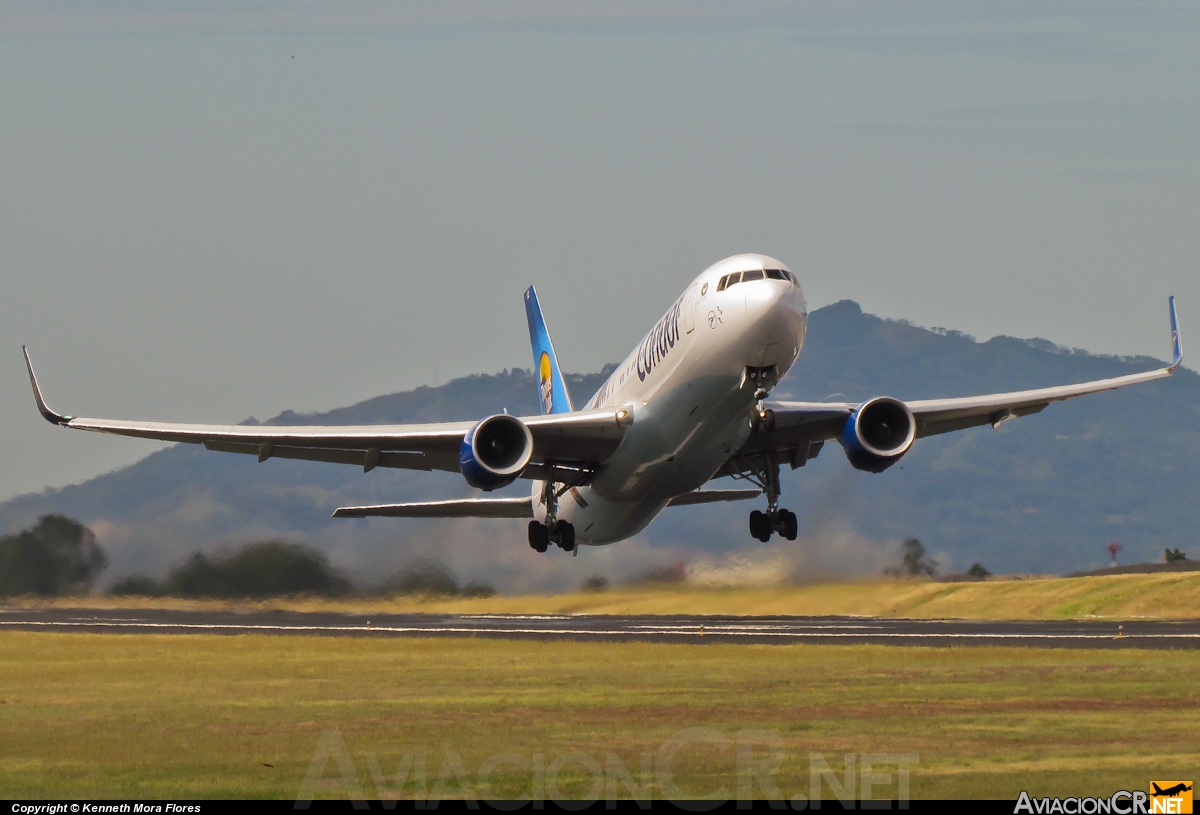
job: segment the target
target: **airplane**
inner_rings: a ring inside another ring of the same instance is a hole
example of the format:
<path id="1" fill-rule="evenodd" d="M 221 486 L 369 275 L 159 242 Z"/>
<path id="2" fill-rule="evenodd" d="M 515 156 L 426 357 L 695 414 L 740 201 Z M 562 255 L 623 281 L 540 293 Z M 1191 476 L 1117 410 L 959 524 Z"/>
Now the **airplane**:
<path id="1" fill-rule="evenodd" d="M 1194 788 L 1185 782 L 1181 782 L 1165 789 L 1160 788 L 1156 783 L 1152 782 L 1153 791 L 1150 796 L 1157 797 L 1163 796 L 1168 797 L 1173 797 L 1185 792 L 1190 791 Z"/>
<path id="2" fill-rule="evenodd" d="M 1184 357 L 1173 296 L 1168 300 L 1173 354 L 1170 366 L 1131 375 L 1073 385 L 980 396 L 905 402 L 882 394 L 861 402 L 786 402 L 766 399 L 801 354 L 807 327 L 807 304 L 797 276 L 781 261 L 762 254 L 740 254 L 719 261 L 697 276 L 586 404 L 575 410 L 533 286 L 524 296 L 542 413 L 536 416 L 490 415 L 476 421 L 397 425 L 298 427 L 184 424 L 80 418 L 60 414 L 47 407 L 25 348 L 26 363 L 38 410 L 50 422 L 67 428 L 204 446 L 207 450 L 254 455 L 259 462 L 281 458 L 357 465 L 367 472 L 379 467 L 459 472 L 470 486 L 488 493 L 523 479 L 533 482 L 528 496 L 341 507 L 332 514 L 340 519 L 376 516 L 419 518 L 475 517 L 528 519 L 528 544 L 541 554 L 552 544 L 578 555 L 578 546 L 611 544 L 639 533 L 666 507 L 766 497 L 766 509 L 749 513 L 749 534 L 765 543 L 776 533 L 789 541 L 797 538 L 798 516 L 779 504 L 781 467 L 801 468 L 831 441 L 840 444 L 852 468 L 878 474 L 899 462 L 919 438 L 989 424 L 994 428 L 1011 419 L 1037 413 L 1053 402 L 1169 377 Z M 747 482 L 752 488 L 702 489 L 709 481 L 724 477 Z"/>

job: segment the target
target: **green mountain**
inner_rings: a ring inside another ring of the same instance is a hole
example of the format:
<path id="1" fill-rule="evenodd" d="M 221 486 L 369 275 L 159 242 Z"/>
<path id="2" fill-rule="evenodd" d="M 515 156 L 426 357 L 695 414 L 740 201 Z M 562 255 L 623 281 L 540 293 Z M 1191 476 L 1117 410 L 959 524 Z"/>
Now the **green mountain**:
<path id="1" fill-rule="evenodd" d="M 784 504 L 800 515 L 803 538 L 791 546 L 827 570 L 841 567 L 822 555 L 835 537 L 853 536 L 861 545 L 839 549 L 850 571 L 874 570 L 896 540 L 919 537 L 948 570 L 981 561 L 993 572 L 1066 572 L 1103 565 L 1108 541 L 1121 541 L 1124 561 L 1159 559 L 1165 547 L 1195 550 L 1200 507 L 1192 498 L 1200 484 L 1200 376 L 1185 369 L 1169 380 L 1079 399 L 1012 422 L 919 441 L 901 464 L 877 476 L 853 471 L 836 445 L 828 445 L 817 460 L 784 477 Z M 744 529 L 751 502 L 668 510 L 636 540 L 582 553 L 578 559 L 530 552 L 520 522 L 484 521 L 333 520 L 328 515 L 338 505 L 465 496 L 472 492 L 457 475 L 376 470 L 366 475 L 352 467 L 227 455 L 181 445 L 154 454 L 133 465 L 78 485 L 27 495 L 0 504 L 0 531 L 16 531 L 51 511 L 77 518 L 92 528 L 110 556 L 109 579 L 140 570 L 159 575 L 198 548 L 219 549 L 271 536 L 312 542 L 359 578 L 375 578 L 417 558 L 441 559 L 465 578 L 486 578 L 509 590 L 573 585 L 594 570 L 626 575 L 667 559 L 751 555 L 763 549 Z M 1117 376 L 1162 364 L 1153 359 L 1098 356 L 1036 340 L 997 337 L 982 343 L 958 332 L 939 332 L 863 314 L 857 303 L 843 301 L 812 313 L 808 341 L 800 360 L 772 397 L 817 400 L 840 394 L 855 400 L 883 394 L 908 399 L 988 393 Z M 320 415 L 281 414 L 269 423 L 373 423 L 471 419 L 501 411 L 536 413 L 536 388 L 531 372 L 518 369 L 375 398 Z M 568 378 L 576 403 L 588 398 L 605 378 L 605 372 Z"/>

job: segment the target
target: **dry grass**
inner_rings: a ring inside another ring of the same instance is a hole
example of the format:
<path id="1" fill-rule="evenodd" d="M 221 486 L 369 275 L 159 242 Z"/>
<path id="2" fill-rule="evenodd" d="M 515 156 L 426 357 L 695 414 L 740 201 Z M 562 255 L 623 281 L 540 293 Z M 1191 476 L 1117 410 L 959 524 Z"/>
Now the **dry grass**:
<path id="1" fill-rule="evenodd" d="M 98 597 L 62 598 L 57 600 L 25 599 L 10 601 L 10 605 L 94 608 L 151 608 L 264 610 L 273 609 L 340 611 L 351 613 L 411 613 L 700 614 L 739 615 L 857 615 L 930 618 L 1049 619 L 1108 617 L 1117 619 L 1143 617 L 1200 618 L 1200 572 L 1143 575 L 1109 575 L 1079 578 L 1033 578 L 951 583 L 910 580 L 880 580 L 814 585 L 741 588 L 700 588 L 683 585 L 555 595 L 501 596 L 474 599 L 405 597 L 337 599 L 289 598 L 259 602 L 194 601 L 169 598 L 118 598 Z"/>
<path id="2" fill-rule="evenodd" d="M 662 796 L 663 745 L 694 727 L 730 743 L 726 750 L 696 742 L 676 753 L 671 776 L 685 795 L 737 794 L 739 750 L 764 731 L 777 741 L 784 759 L 772 777 L 781 795 L 809 794 L 811 754 L 822 754 L 840 777 L 844 753 L 916 753 L 911 780 L 915 797 L 1015 797 L 1022 788 L 1039 795 L 1102 795 L 1118 789 L 1145 789 L 1150 778 L 1191 778 L 1199 759 L 1200 691 L 1190 679 L 1200 668 L 1200 652 L 838 646 L 665 645 L 481 640 L 0 633 L 0 798 L 297 796 L 322 733 L 337 728 L 364 792 L 378 796 L 373 765 L 390 781 L 406 754 L 425 756 L 429 785 L 459 757 L 472 785 L 487 757 L 502 753 L 526 765 L 502 764 L 491 776 L 491 793 L 504 796 L 546 792 L 543 770 L 575 752 L 605 768 L 617 761 L 637 776 L 646 760 L 654 797 Z M 562 794 L 585 795 L 593 777 L 577 763 L 557 775 Z M 877 794 L 896 793 L 895 781 Z M 324 775 L 339 775 L 332 760 Z"/>

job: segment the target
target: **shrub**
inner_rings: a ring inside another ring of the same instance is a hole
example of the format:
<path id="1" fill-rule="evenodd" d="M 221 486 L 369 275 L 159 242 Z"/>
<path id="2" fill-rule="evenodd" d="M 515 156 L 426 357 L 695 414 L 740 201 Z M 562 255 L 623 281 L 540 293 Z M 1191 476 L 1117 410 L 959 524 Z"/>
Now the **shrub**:
<path id="1" fill-rule="evenodd" d="M 605 592 L 609 587 L 609 581 L 604 577 L 600 575 L 594 575 L 584 580 L 580 588 L 586 592 Z"/>
<path id="2" fill-rule="evenodd" d="M 35 594 L 46 596 L 85 591 L 108 562 L 92 531 L 75 520 L 59 515 L 45 515 L 30 529 L 0 538 L 0 596 Z"/>
<path id="3" fill-rule="evenodd" d="M 225 558 L 211 558 L 197 552 L 185 563 L 171 571 L 162 587 L 165 594 L 186 597 L 245 598 L 261 598 L 291 594 L 340 595 L 350 590 L 350 583 L 329 564 L 324 554 L 306 546 L 280 541 L 265 541 L 247 545 L 233 555 Z"/>
<path id="4" fill-rule="evenodd" d="M 428 595 L 456 595 L 460 591 L 457 582 L 451 571 L 444 565 L 435 561 L 418 561 L 403 568 L 384 584 L 382 589 L 385 594 Z"/>
<path id="5" fill-rule="evenodd" d="M 968 570 L 966 574 L 969 576 L 980 579 L 985 579 L 991 576 L 991 572 L 976 561 Z"/>
<path id="6" fill-rule="evenodd" d="M 923 544 L 917 538 L 906 538 L 902 546 L 902 557 L 900 566 L 885 569 L 885 575 L 894 576 L 936 576 L 939 564 L 930 558 Z"/>
<path id="7" fill-rule="evenodd" d="M 490 597 L 495 595 L 496 591 L 493 585 L 485 581 L 472 581 L 462 588 L 460 593 L 462 597 L 475 598 Z"/>
<path id="8" fill-rule="evenodd" d="M 639 586 L 663 584 L 683 583 L 686 579 L 686 564 L 680 560 L 672 564 L 651 567 L 632 577 L 628 582 L 632 585 Z"/>
<path id="9" fill-rule="evenodd" d="M 148 576 L 141 574 L 134 574 L 115 582 L 108 592 L 114 596 L 160 596 L 163 592 L 162 585 Z"/>

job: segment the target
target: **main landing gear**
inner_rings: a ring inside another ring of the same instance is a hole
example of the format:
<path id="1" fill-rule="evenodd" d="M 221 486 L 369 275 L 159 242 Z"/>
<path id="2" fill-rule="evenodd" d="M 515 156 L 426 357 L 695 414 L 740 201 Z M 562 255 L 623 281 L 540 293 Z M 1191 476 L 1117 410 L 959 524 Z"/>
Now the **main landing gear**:
<path id="1" fill-rule="evenodd" d="M 558 506 L 558 495 L 555 490 L 553 482 L 546 481 L 543 488 L 543 501 L 547 508 L 547 524 L 534 520 L 528 524 L 528 539 L 530 547 L 540 553 L 546 552 L 552 542 L 565 551 L 576 552 L 575 530 L 573 525 L 567 521 L 556 518 Z"/>
<path id="2" fill-rule="evenodd" d="M 798 533 L 798 518 L 794 513 L 786 509 L 777 509 L 766 513 L 756 510 L 751 512 L 749 518 L 749 527 L 751 535 L 764 543 L 769 541 L 773 532 L 777 532 L 783 537 L 790 541 L 794 541 Z"/>
<path id="3" fill-rule="evenodd" d="M 796 514 L 786 509 L 778 507 L 779 490 L 779 465 L 776 456 L 768 451 L 764 455 L 762 469 L 749 472 L 741 477 L 753 482 L 762 489 L 768 500 L 768 511 L 764 513 L 758 510 L 751 511 L 749 518 L 749 529 L 751 536 L 765 543 L 769 541 L 773 533 L 777 533 L 789 541 L 794 541 L 798 534 L 798 520 Z"/>
<path id="4" fill-rule="evenodd" d="M 565 551 L 572 552 L 575 548 L 575 531 L 573 525 L 563 520 L 558 520 L 549 525 L 536 521 L 530 521 L 528 528 L 529 546 L 540 554 L 546 552 L 552 542 Z"/>

